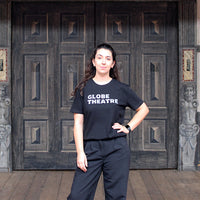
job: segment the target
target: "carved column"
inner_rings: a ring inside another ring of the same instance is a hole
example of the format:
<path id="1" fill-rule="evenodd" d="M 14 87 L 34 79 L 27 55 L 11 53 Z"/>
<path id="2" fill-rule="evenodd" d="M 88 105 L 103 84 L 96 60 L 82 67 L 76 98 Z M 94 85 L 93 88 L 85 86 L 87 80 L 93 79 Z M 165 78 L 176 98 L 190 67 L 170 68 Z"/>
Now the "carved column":
<path id="1" fill-rule="evenodd" d="M 197 12 L 197 26 L 196 30 L 197 34 L 197 99 L 200 99 L 200 0 L 197 0 L 197 4 L 196 8 Z M 200 134 L 198 137 L 198 157 L 197 155 L 198 159 L 198 170 L 200 170 Z M 197 122 L 199 125 L 200 127 L 200 104 L 197 109 Z"/>
<path id="2" fill-rule="evenodd" d="M 10 99 L 6 97 L 6 86 L 0 86 L 0 171 L 8 171 L 8 169 L 10 165 L 9 161 L 10 159 L 9 154 L 10 142 L 11 126 L 8 119 L 9 117 Z"/>
<path id="3" fill-rule="evenodd" d="M 195 170 L 196 169 L 195 164 L 195 157 L 197 142 L 197 136 L 199 132 L 199 127 L 197 123 L 196 125 L 196 117 L 198 102 L 195 98 L 194 100 L 195 93 L 195 89 L 194 85 L 185 85 L 184 88 L 184 99 L 181 100 L 181 109 L 182 115 L 181 113 L 182 118 L 181 123 L 179 129 L 180 129 L 179 142 L 179 146 L 181 163 L 181 167 L 183 170 L 187 169 L 191 170 Z"/>
<path id="4" fill-rule="evenodd" d="M 179 89 L 180 87 L 179 94 L 179 153 L 178 166 L 179 170 L 197 170 L 197 136 L 199 131 L 199 127 L 196 120 L 198 103 L 197 98 L 197 58 L 196 53 L 197 53 L 195 33 L 196 19 L 196 12 L 190 12 L 195 11 L 196 7 L 196 0 L 183 0 L 179 2 L 179 53 L 180 51 L 179 61 L 180 65 L 179 66 Z"/>

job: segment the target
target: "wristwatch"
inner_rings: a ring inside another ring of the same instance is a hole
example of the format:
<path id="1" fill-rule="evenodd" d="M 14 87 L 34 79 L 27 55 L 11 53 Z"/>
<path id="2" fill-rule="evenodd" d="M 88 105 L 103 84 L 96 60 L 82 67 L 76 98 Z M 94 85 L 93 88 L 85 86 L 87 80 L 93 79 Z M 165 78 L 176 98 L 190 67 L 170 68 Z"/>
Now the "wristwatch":
<path id="1" fill-rule="evenodd" d="M 131 132 L 131 128 L 128 124 L 125 126 L 129 131 L 129 134 Z"/>

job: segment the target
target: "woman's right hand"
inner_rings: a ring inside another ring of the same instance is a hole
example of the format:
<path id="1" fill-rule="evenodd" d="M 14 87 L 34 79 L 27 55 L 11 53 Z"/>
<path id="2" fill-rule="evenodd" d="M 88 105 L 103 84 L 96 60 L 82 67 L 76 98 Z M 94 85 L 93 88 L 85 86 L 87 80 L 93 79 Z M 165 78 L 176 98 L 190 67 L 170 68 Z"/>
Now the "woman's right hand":
<path id="1" fill-rule="evenodd" d="M 79 168 L 84 172 L 88 171 L 87 170 L 88 165 L 87 160 L 87 158 L 84 152 L 80 153 L 78 153 L 77 158 L 77 164 L 78 168 Z"/>

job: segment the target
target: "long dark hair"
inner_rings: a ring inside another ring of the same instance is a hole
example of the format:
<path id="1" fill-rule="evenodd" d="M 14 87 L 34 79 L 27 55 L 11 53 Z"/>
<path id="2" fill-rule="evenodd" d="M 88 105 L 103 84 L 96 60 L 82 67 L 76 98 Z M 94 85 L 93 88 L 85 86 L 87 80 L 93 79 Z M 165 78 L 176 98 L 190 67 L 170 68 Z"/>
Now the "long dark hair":
<path id="1" fill-rule="evenodd" d="M 103 43 L 99 45 L 94 49 L 93 53 L 90 58 L 90 61 L 85 71 L 85 75 L 82 81 L 77 85 L 75 89 L 72 93 L 72 96 L 74 96 L 78 89 L 79 90 L 80 90 L 81 95 L 83 95 L 83 89 L 85 86 L 88 80 L 94 78 L 94 77 L 96 73 L 96 69 L 93 64 L 92 61 L 95 57 L 98 50 L 101 49 L 106 49 L 111 51 L 113 59 L 114 62 L 115 60 L 115 65 L 110 70 L 110 74 L 109 74 L 111 78 L 118 80 L 120 80 L 118 71 L 116 57 L 116 53 L 112 47 L 112 46 L 106 43 Z"/>

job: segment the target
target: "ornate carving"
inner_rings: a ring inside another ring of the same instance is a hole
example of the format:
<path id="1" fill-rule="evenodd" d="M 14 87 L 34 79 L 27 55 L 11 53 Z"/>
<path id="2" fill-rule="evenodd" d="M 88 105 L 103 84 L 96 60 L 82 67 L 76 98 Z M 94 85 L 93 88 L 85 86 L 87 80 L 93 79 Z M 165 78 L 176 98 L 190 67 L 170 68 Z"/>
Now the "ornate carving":
<path id="1" fill-rule="evenodd" d="M 8 81 L 7 66 L 8 68 L 7 63 L 7 49 L 0 49 L 0 82 L 6 82 Z"/>
<path id="2" fill-rule="evenodd" d="M 152 23 L 151 29 L 151 33 L 157 35 L 161 34 L 160 33 L 160 25 L 158 20 L 152 20 L 151 25 Z"/>
<path id="3" fill-rule="evenodd" d="M 9 137 L 11 130 L 11 126 L 9 125 L 0 125 L 0 152 L 1 158 L 0 160 L 2 160 L 2 158 L 5 154 L 7 151 L 10 144 Z M 0 166 L 1 168 L 1 163 Z"/>
<path id="4" fill-rule="evenodd" d="M 0 168 L 8 168 L 8 164 L 9 156 L 8 158 L 9 153 L 10 139 L 11 127 L 9 124 L 9 119 L 8 121 L 9 115 L 9 113 L 10 99 L 6 97 L 6 86 L 0 86 Z"/>
<path id="5" fill-rule="evenodd" d="M 31 34 L 34 35 L 40 35 L 40 22 L 38 21 L 33 21 L 32 23 L 31 30 Z"/>
<path id="6" fill-rule="evenodd" d="M 149 150 L 155 151 L 154 150 L 166 151 L 166 142 L 165 138 L 166 128 L 166 121 L 164 120 L 146 120 L 144 123 L 144 149 Z"/>
<path id="7" fill-rule="evenodd" d="M 33 85 L 32 90 L 32 99 L 33 101 L 40 100 L 40 83 L 41 85 L 40 80 L 40 62 L 35 61 L 35 62 L 32 63 L 32 87 Z"/>
<path id="8" fill-rule="evenodd" d="M 130 29 L 129 24 L 130 16 L 125 14 L 116 15 L 114 14 L 109 14 L 108 16 L 107 14 L 106 25 L 106 29 L 105 31 L 106 35 L 106 39 L 107 41 L 124 42 L 129 42 L 130 38 Z"/>
<path id="9" fill-rule="evenodd" d="M 24 151 L 29 152 L 34 152 L 43 151 L 43 152 L 47 151 L 48 145 L 48 137 L 49 133 L 48 126 L 48 121 L 46 120 L 24 120 L 24 132 L 25 130 L 24 136 L 25 134 L 24 141 Z"/>
<path id="10" fill-rule="evenodd" d="M 34 15 L 26 14 L 25 13 L 23 20 L 24 20 L 23 25 L 24 23 L 23 30 L 24 42 L 33 43 L 47 43 L 48 41 L 48 15 L 46 14 L 43 15 L 39 14 Z"/>
<path id="11" fill-rule="evenodd" d="M 71 94 L 84 72 L 83 73 L 84 68 L 81 66 L 84 66 L 84 56 L 80 54 L 73 54 L 73 56 L 70 54 L 65 54 L 61 56 L 61 78 L 62 78 L 61 83 L 62 101 L 61 103 L 62 107 L 65 107 L 72 103 L 72 98 Z"/>
<path id="12" fill-rule="evenodd" d="M 160 143 L 161 139 L 160 136 L 160 132 L 159 127 L 151 127 L 150 132 L 150 143 Z"/>
<path id="13" fill-rule="evenodd" d="M 144 41 L 166 41 L 166 23 L 167 23 L 165 14 L 163 13 L 158 14 L 148 13 L 144 13 L 144 25 L 143 29 L 144 33 Z"/>
<path id="14" fill-rule="evenodd" d="M 159 78 L 160 72 L 159 74 L 160 69 L 158 68 L 160 68 L 160 64 L 158 63 L 150 63 L 151 77 L 151 100 L 159 100 Z"/>
<path id="15" fill-rule="evenodd" d="M 129 75 L 130 73 L 130 55 L 128 54 L 124 54 L 126 55 L 119 54 L 118 57 L 118 71 L 120 75 L 121 81 L 127 84 L 130 84 L 130 79 L 129 81 L 130 77 Z"/>
<path id="16" fill-rule="evenodd" d="M 85 25 L 84 27 L 85 21 L 84 23 L 85 18 L 84 15 L 62 15 L 61 20 L 61 38 L 62 42 L 84 42 L 85 34 Z"/>
<path id="17" fill-rule="evenodd" d="M 113 22 L 113 33 L 117 35 L 121 35 L 123 33 L 122 26 L 122 21 L 118 20 L 117 22 L 117 20 Z"/>
<path id="18" fill-rule="evenodd" d="M 198 102 L 194 97 L 195 93 L 195 89 L 193 85 L 190 85 L 186 86 L 185 84 L 184 89 L 184 99 L 181 100 L 182 121 L 180 126 L 179 128 L 180 132 L 179 143 L 181 161 L 183 169 L 195 169 L 195 163 L 194 165 L 196 147 L 197 141 L 197 137 L 196 137 L 199 131 L 199 127 L 196 123 L 196 114 L 197 110 Z"/>
<path id="19" fill-rule="evenodd" d="M 45 55 L 25 55 L 24 58 L 24 88 L 25 86 L 24 93 L 24 106 L 28 108 L 29 107 L 38 107 L 36 106 L 43 107 L 47 107 L 47 89 L 48 91 L 47 82 L 48 82 L 47 78 L 48 70 L 47 55 L 43 54 Z"/>
<path id="20" fill-rule="evenodd" d="M 0 86 L 0 124 L 3 125 L 7 125 L 8 123 L 9 111 L 10 99 L 5 97 L 6 93 L 6 87 L 4 86 Z"/>
<path id="21" fill-rule="evenodd" d="M 31 134 L 32 132 L 31 137 L 32 135 L 31 140 L 31 144 L 40 144 L 40 127 L 33 127 L 32 130 Z"/>
<path id="22" fill-rule="evenodd" d="M 73 21 L 69 22 L 69 23 L 68 27 L 69 25 L 68 31 L 68 35 L 77 35 L 77 22 Z"/>
<path id="23" fill-rule="evenodd" d="M 62 129 L 61 127 L 62 135 L 61 133 L 62 137 L 62 151 L 75 150 L 75 143 L 73 135 L 73 121 L 70 121 L 62 120 L 61 125 Z"/>
<path id="24" fill-rule="evenodd" d="M 183 64 L 183 81 L 193 81 L 194 79 L 194 53 L 195 55 L 194 49 L 183 49 L 182 56 L 183 62 L 182 60 Z"/>

